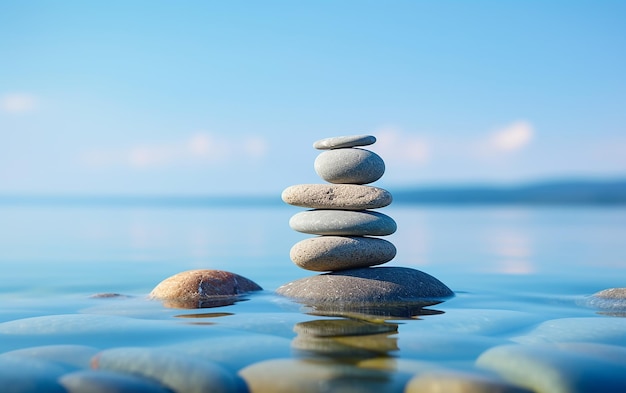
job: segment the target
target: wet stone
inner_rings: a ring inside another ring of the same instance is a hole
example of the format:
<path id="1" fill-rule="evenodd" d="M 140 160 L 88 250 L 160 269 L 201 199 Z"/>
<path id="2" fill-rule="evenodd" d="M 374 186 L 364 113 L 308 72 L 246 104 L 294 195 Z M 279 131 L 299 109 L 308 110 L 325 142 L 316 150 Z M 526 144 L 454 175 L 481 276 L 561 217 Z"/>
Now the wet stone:
<path id="1" fill-rule="evenodd" d="M 93 358 L 91 366 L 95 369 L 134 374 L 157 381 L 175 392 L 195 393 L 212 392 L 219 393 L 236 392 L 241 387 L 234 376 L 222 367 L 215 363 L 173 352 L 158 349 L 126 347 L 106 350 L 101 352 Z"/>
<path id="2" fill-rule="evenodd" d="M 384 214 L 372 211 L 354 211 L 332 210 L 310 210 L 298 213 L 291 217 L 289 224 L 292 229 L 296 231 L 310 234 L 325 235 L 350 236 L 384 236 L 393 234 L 397 230 L 397 225 L 392 218 Z"/>
<path id="3" fill-rule="evenodd" d="M 417 306 L 417 307 L 437 304 L 455 295 L 445 284 L 434 277 L 415 269 L 399 267 L 375 267 L 369 268 L 353 269 L 311 276 L 288 283 L 278 288 L 277 293 L 320 309 L 327 305 L 338 311 L 343 308 L 347 310 L 362 307 L 366 310 L 369 306 L 378 307 Z"/>
<path id="4" fill-rule="evenodd" d="M 150 294 L 151 298 L 162 300 L 166 306 L 176 308 L 194 308 L 215 307 L 234 304 L 233 297 L 253 291 L 263 290 L 260 286 L 252 281 L 239 275 L 225 271 L 203 269 L 205 270 L 192 270 L 179 273 L 164 280 L 155 287 Z"/>
<path id="5" fill-rule="evenodd" d="M 297 323 L 294 328 L 294 332 L 298 334 L 319 337 L 350 336 L 357 336 L 384 333 L 395 333 L 398 329 L 398 325 L 393 323 L 376 323 L 359 320 L 349 319 L 324 319 L 322 320 L 315 320 Z"/>
<path id="6" fill-rule="evenodd" d="M 317 174 L 324 180 L 330 183 L 339 184 L 368 184 L 374 182 L 382 177 L 385 171 L 385 165 L 383 159 L 376 154 L 368 150 L 356 148 L 347 148 L 343 149 L 330 150 L 320 153 L 314 163 L 314 168 Z"/>
<path id="7" fill-rule="evenodd" d="M 338 363 L 331 360 L 321 360 L 275 359 L 254 364 L 241 370 L 239 374 L 245 379 L 251 393 L 289 393 L 350 392 L 402 392 L 404 383 L 394 378 L 394 374 L 379 370 L 363 369 L 351 365 Z"/>
<path id="8" fill-rule="evenodd" d="M 594 308 L 601 310 L 603 313 L 618 316 L 626 316 L 626 288 L 611 288 L 596 293 L 585 299 L 584 303 L 588 306 Z"/>
<path id="9" fill-rule="evenodd" d="M 602 350 L 596 348 L 596 352 L 585 353 L 585 350 L 568 348 L 562 344 L 544 344 L 540 345 L 505 345 L 489 349 L 478 358 L 476 362 L 477 366 L 497 372 L 504 378 L 514 384 L 522 386 L 538 393 L 605 392 L 626 392 L 626 360 L 626 348 L 617 347 L 609 351 L 614 355 L 616 350 L 621 352 L 620 360 L 616 361 L 601 354 Z"/>
<path id="10" fill-rule="evenodd" d="M 150 379 L 143 378 L 129 374 L 107 371 L 82 370 L 63 375 L 59 380 L 60 384 L 67 390 L 67 393 L 171 393 L 171 390 L 157 383 Z"/>
<path id="11" fill-rule="evenodd" d="M 594 317 L 587 318 L 564 318 L 549 320 L 543 322 L 526 334 L 512 338 L 512 341 L 523 344 L 532 344 L 558 342 L 587 342 L 626 345 L 626 318 Z"/>
<path id="12" fill-rule="evenodd" d="M 57 379 L 66 372 L 65 368 L 54 363 L 42 360 L 24 358 L 20 356 L 4 355 L 0 357 L 0 391 L 8 393 L 38 393 L 42 392 L 51 393 L 66 393 L 66 390 L 58 383 Z"/>
<path id="13" fill-rule="evenodd" d="M 36 359 L 43 360 L 55 363 L 65 367 L 80 369 L 89 367 L 91 358 L 100 351 L 95 347 L 80 345 L 48 345 L 44 346 L 40 346 L 24 348 L 4 353 L 2 356 L 10 356 L 21 357 L 25 359 Z"/>
<path id="14" fill-rule="evenodd" d="M 431 370 L 419 374 L 409 381 L 405 389 L 405 393 L 455 392 L 472 393 L 531 393 L 531 391 L 509 383 L 499 378 L 481 373 L 466 372 L 447 370 Z"/>
<path id="15" fill-rule="evenodd" d="M 302 184 L 289 187 L 283 191 L 281 196 L 283 201 L 291 205 L 316 209 L 329 209 L 356 210 L 375 209 L 384 207 L 388 205 L 392 202 L 392 197 L 389 192 L 381 188 L 363 185 L 347 184 Z"/>
<path id="16" fill-rule="evenodd" d="M 326 150 L 340 148 L 348 148 L 352 147 L 372 145 L 376 142 L 376 138 L 371 135 L 353 135 L 349 136 L 341 136 L 326 138 L 314 142 L 313 147 L 320 150 Z"/>
<path id="17" fill-rule="evenodd" d="M 304 269 L 314 271 L 332 271 L 363 267 L 383 264 L 393 259 L 396 254 L 396 249 L 393 244 L 383 239 L 364 237 L 322 236 L 303 240 L 295 244 L 290 251 L 290 258 L 295 264 Z"/>

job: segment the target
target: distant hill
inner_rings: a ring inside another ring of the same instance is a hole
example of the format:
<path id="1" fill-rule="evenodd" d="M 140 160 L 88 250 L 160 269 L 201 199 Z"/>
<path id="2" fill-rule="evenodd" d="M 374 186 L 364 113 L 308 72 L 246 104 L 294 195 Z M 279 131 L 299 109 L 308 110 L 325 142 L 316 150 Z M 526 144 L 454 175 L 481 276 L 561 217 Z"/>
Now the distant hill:
<path id="1" fill-rule="evenodd" d="M 526 204 L 537 204 L 608 205 L 617 205 L 626 204 L 626 179 L 608 181 L 590 180 L 567 180 L 547 181 L 515 186 L 490 186 L 438 187 L 399 189 L 393 191 L 394 204 Z"/>

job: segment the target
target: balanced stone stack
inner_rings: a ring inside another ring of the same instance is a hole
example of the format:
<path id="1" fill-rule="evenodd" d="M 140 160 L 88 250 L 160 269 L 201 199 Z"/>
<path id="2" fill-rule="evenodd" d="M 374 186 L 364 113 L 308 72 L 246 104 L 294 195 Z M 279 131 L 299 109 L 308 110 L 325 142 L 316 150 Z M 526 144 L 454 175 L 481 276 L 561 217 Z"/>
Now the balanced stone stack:
<path id="1" fill-rule="evenodd" d="M 313 271 L 335 271 L 383 264 L 393 259 L 396 254 L 396 249 L 390 241 L 370 236 L 385 236 L 396 232 L 396 223 L 390 216 L 370 210 L 381 208 L 390 204 L 392 200 L 391 194 L 383 189 L 366 185 L 381 178 L 385 170 L 385 164 L 379 156 L 371 151 L 357 147 L 370 145 L 376 142 L 375 136 L 361 135 L 322 139 L 314 143 L 315 149 L 324 150 L 315 161 L 314 168 L 318 175 L 331 184 L 307 184 L 291 186 L 283 192 L 282 199 L 288 204 L 314 209 L 295 214 L 290 221 L 291 228 L 297 231 L 321 236 L 306 239 L 293 246 L 289 255 L 295 264 L 305 269 Z"/>
<path id="2" fill-rule="evenodd" d="M 385 207 L 391 203 L 392 197 L 388 191 L 368 185 L 381 178 L 385 170 L 385 163 L 376 153 L 360 147 L 376 143 L 376 137 L 368 135 L 335 137 L 319 140 L 312 145 L 323 152 L 316 158 L 314 166 L 317 173 L 328 184 L 305 184 L 288 187 L 282 194 L 283 201 L 289 204 L 312 209 L 295 214 L 290 220 L 289 226 L 297 231 L 318 236 L 305 239 L 294 245 L 290 252 L 290 257 L 295 264 L 307 270 L 326 273 L 300 279 L 286 284 L 277 289 L 278 294 L 289 297 L 309 305 L 326 315 L 343 315 L 352 311 L 391 315 L 400 309 L 410 317 L 415 314 L 424 306 L 436 304 L 454 295 L 450 289 L 434 277 L 415 269 L 400 267 L 377 267 L 395 258 L 396 248 L 392 243 L 379 237 L 393 234 L 398 226 L 391 217 L 373 210 Z"/>

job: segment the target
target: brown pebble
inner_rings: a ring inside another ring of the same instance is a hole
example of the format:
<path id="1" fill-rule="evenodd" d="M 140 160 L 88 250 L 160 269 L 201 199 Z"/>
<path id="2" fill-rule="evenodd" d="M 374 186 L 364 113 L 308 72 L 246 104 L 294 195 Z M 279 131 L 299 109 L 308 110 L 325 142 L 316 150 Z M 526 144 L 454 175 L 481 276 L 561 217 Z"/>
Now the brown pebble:
<path id="1" fill-rule="evenodd" d="M 155 287 L 150 294 L 151 298 L 163 300 L 166 306 L 177 308 L 197 308 L 212 307 L 233 304 L 229 301 L 223 301 L 225 297 L 232 297 L 252 291 L 263 290 L 258 284 L 242 276 L 227 271 L 204 269 L 200 270 L 192 270 L 179 273 L 164 280 Z"/>

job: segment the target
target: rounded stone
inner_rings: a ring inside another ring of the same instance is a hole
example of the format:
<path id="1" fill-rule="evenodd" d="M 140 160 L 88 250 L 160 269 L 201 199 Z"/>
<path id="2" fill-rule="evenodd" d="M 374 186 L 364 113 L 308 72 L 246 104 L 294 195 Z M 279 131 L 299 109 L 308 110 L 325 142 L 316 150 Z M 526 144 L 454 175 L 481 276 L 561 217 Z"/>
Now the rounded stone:
<path id="1" fill-rule="evenodd" d="M 360 210 L 381 208 L 389 205 L 392 201 L 392 197 L 389 192 L 381 188 L 363 185 L 347 184 L 303 184 L 291 186 L 284 190 L 281 196 L 283 201 L 288 204 L 307 208 L 324 209 Z"/>
<path id="2" fill-rule="evenodd" d="M 331 183 L 340 184 L 366 184 L 374 182 L 383 176 L 385 169 L 385 165 L 383 159 L 375 153 L 368 150 L 356 148 L 341 148 L 343 149 L 330 150 L 320 153 L 314 163 L 314 168 L 317 174 L 324 180 Z"/>
<path id="3" fill-rule="evenodd" d="M 295 392 L 304 393 L 335 392 L 402 392 L 403 382 L 391 377 L 390 373 L 383 371 L 359 368 L 346 362 L 342 363 L 332 359 L 291 359 L 273 359 L 260 362 L 242 369 L 239 373 L 246 382 L 250 393 L 291 393 Z"/>
<path id="4" fill-rule="evenodd" d="M 585 299 L 583 303 L 588 306 L 599 309 L 602 313 L 617 316 L 626 316 L 626 288 L 609 288 L 596 293 Z"/>
<path id="5" fill-rule="evenodd" d="M 258 284 L 242 276 L 230 272 L 218 270 L 200 269 L 202 270 L 192 270 L 179 273 L 164 280 L 155 287 L 150 294 L 151 298 L 162 300 L 166 306 L 177 308 L 196 308 L 213 307 L 232 304 L 232 298 L 248 292 L 262 290 Z"/>
<path id="6" fill-rule="evenodd" d="M 216 363 L 196 358 L 189 357 L 184 354 L 158 349 L 134 347 L 120 347 L 102 351 L 92 359 L 92 368 L 99 370 L 105 370 L 132 374 L 156 381 L 175 392 L 187 392 L 191 393 L 198 392 L 239 392 L 239 383 L 235 376 Z"/>
<path id="7" fill-rule="evenodd" d="M 377 267 L 369 268 L 353 269 L 329 273 L 308 277 L 285 284 L 277 289 L 278 294 L 312 306 L 329 306 L 334 310 L 352 310 L 359 307 L 367 308 L 371 306 L 384 307 L 395 307 L 399 305 L 427 306 L 439 303 L 455 295 L 447 286 L 434 277 L 416 269 L 400 267 Z"/>
<path id="8" fill-rule="evenodd" d="M 365 237 L 321 236 L 303 240 L 297 243 L 291 248 L 290 255 L 292 261 L 301 268 L 313 271 L 333 271 L 378 265 L 385 263 L 393 259 L 396 254 L 396 247 L 390 242 L 383 239 Z"/>
<path id="9" fill-rule="evenodd" d="M 83 370 L 63 375 L 58 382 L 67 389 L 67 393 L 171 393 L 171 390 L 150 379 L 142 378 L 134 375 L 108 371 Z"/>
<path id="10" fill-rule="evenodd" d="M 313 143 L 313 148 L 321 150 L 327 150 L 339 148 L 347 148 L 359 146 L 365 146 L 373 144 L 376 142 L 376 138 L 371 135 L 353 135 L 349 136 L 344 136 L 332 137 L 319 140 Z"/>
<path id="11" fill-rule="evenodd" d="M 443 369 L 439 370 L 433 370 L 420 373 L 411 379 L 405 388 L 404 393 L 454 392 L 473 393 L 531 393 L 531 391 L 509 383 L 502 379 L 485 373 L 456 371 Z"/>
<path id="12" fill-rule="evenodd" d="M 298 213 L 291 217 L 289 224 L 292 229 L 296 231 L 310 234 L 325 235 L 350 236 L 384 236 L 393 234 L 397 230 L 397 225 L 391 217 L 381 213 L 370 211 L 319 210 L 311 210 Z"/>
<path id="13" fill-rule="evenodd" d="M 318 337 L 356 336 L 369 335 L 383 333 L 396 333 L 398 330 L 398 325 L 394 323 L 376 322 L 371 322 L 354 319 L 321 319 L 296 323 L 293 330 L 299 335 L 304 335 Z"/>

